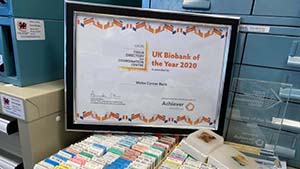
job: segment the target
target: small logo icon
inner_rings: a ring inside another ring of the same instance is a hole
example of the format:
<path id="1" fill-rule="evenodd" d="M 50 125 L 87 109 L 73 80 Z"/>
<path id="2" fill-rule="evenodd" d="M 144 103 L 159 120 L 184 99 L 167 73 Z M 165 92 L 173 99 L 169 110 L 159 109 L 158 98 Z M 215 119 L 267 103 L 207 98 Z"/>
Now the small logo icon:
<path id="1" fill-rule="evenodd" d="M 4 105 L 9 105 L 10 101 L 8 98 L 3 98 Z"/>
<path id="2" fill-rule="evenodd" d="M 196 106 L 192 103 L 190 102 L 184 107 L 189 111 L 194 111 L 195 107 Z"/>
<path id="3" fill-rule="evenodd" d="M 18 21 L 18 29 L 21 31 L 26 31 L 27 27 L 27 23 L 25 22 L 20 21 L 19 23 Z"/>

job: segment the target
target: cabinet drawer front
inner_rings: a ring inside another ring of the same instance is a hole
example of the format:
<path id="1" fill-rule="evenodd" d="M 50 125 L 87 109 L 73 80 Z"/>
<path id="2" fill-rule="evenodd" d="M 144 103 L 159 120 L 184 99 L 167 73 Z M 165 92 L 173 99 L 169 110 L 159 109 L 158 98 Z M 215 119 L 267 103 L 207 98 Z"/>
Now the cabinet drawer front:
<path id="1" fill-rule="evenodd" d="M 283 130 L 295 133 L 300 134 L 300 104 L 293 103 L 289 103 L 285 114 L 284 119 L 282 123 L 282 130 Z M 285 111 L 281 111 L 282 114 Z"/>
<path id="2" fill-rule="evenodd" d="M 267 127 L 278 128 L 279 130 L 280 125 L 278 124 L 276 120 L 280 120 L 283 118 L 284 110 L 286 104 L 284 103 L 279 103 L 275 101 L 274 102 L 270 99 L 267 99 L 257 98 L 257 100 L 248 101 L 244 101 L 241 103 L 239 103 L 239 100 L 244 99 L 246 98 L 244 97 L 235 96 L 234 101 L 234 106 L 232 107 L 231 114 L 231 119 L 241 121 L 255 123 L 259 124 L 262 126 Z"/>
<path id="3" fill-rule="evenodd" d="M 293 120 L 299 122 L 300 125 L 300 104 L 290 103 L 289 102 L 288 107 L 285 115 L 285 119 Z M 298 126 L 299 130 L 299 134 L 300 132 L 300 126 Z"/>
<path id="4" fill-rule="evenodd" d="M 279 133 L 278 143 L 276 149 L 276 151 L 280 157 L 282 157 L 286 159 L 293 160 L 299 160 L 299 154 L 300 156 L 299 147 L 300 135 L 298 134 L 293 133 L 284 131 L 281 131 L 280 135 Z M 298 142 L 298 146 L 297 144 Z M 298 159 L 297 157 L 298 155 Z"/>
<path id="5" fill-rule="evenodd" d="M 247 123 L 231 120 L 229 124 L 228 132 L 226 136 L 226 141 L 234 142 L 239 143 L 250 145 L 258 147 L 267 147 L 274 148 L 274 145 L 278 145 L 277 146 L 274 151 L 282 158 L 288 161 L 289 166 L 299 166 L 300 160 L 300 146 L 298 146 L 300 143 L 300 135 L 293 133 L 284 131 L 280 132 L 277 130 L 266 127 L 257 126 L 253 125 L 245 124 Z"/>
<path id="6" fill-rule="evenodd" d="M 15 133 L 11 135 L 7 135 L 3 133 L 0 133 L 0 150 L 4 150 L 5 151 L 15 155 L 19 157 L 23 156 L 22 155 L 21 150 L 20 138 L 19 133 Z"/>
<path id="7" fill-rule="evenodd" d="M 254 5 L 253 14 L 255 15 L 272 16 L 276 16 L 295 17 L 300 17 L 300 1 L 298 0 L 256 0 Z"/>
<path id="8" fill-rule="evenodd" d="M 278 82 L 292 84 L 293 88 L 291 94 L 292 101 L 300 103 L 300 96 L 296 94 L 299 93 L 300 85 L 300 72 L 284 70 L 267 68 L 254 66 L 250 66 L 242 65 L 240 71 L 240 78 L 244 78 L 261 80 L 265 81 Z M 280 93 L 281 94 L 285 92 Z"/>
<path id="9" fill-rule="evenodd" d="M 295 88 L 300 89 L 300 72 L 284 70 L 267 68 L 254 66 L 250 66 L 242 65 L 240 71 L 240 78 L 244 78 L 255 79 L 259 80 L 276 82 L 287 83 L 292 84 L 294 89 Z"/>
<path id="10" fill-rule="evenodd" d="M 278 133 L 276 139 L 274 133 L 275 133 L 279 132 L 276 130 L 264 127 L 260 127 L 242 122 L 233 120 L 231 120 L 229 124 L 229 126 L 226 137 L 226 141 L 234 142 L 259 147 L 264 147 L 265 144 L 274 144 L 275 141 L 278 137 Z"/>
<path id="11" fill-rule="evenodd" d="M 256 65 L 270 67 L 285 69 L 294 70 L 300 71 L 300 37 L 278 36 L 279 35 L 256 34 L 248 34 L 246 42 L 244 55 L 243 59 L 243 63 L 246 64 Z M 295 58 L 294 65 L 289 63 Z M 299 58 L 299 61 L 296 59 Z"/>
<path id="12" fill-rule="evenodd" d="M 268 127 L 279 128 L 280 124 L 281 123 L 279 123 L 282 118 L 284 119 L 282 128 L 283 130 L 292 132 L 300 134 L 300 104 L 293 103 L 289 103 L 288 106 L 286 113 L 284 114 L 285 107 L 285 103 L 279 104 L 275 104 L 278 102 L 271 103 L 275 106 L 266 107 L 254 109 L 253 106 L 242 105 L 237 103 L 237 97 L 235 97 L 234 100 L 234 105 L 232 109 L 231 110 L 231 119 L 233 119 L 245 121 L 249 121 L 257 123 L 263 126 Z M 252 104 L 254 103 L 250 103 L 248 104 Z"/>
<path id="13" fill-rule="evenodd" d="M 284 115 L 284 118 L 282 128 L 283 130 L 295 133 L 300 134 L 300 104 L 290 102 L 288 105 L 287 109 Z M 278 116 L 282 117 L 284 112 L 284 107 L 281 107 L 283 108 L 277 111 L 281 114 Z M 278 122 L 277 120 L 276 123 Z"/>
<path id="14" fill-rule="evenodd" d="M 217 0 L 190 0 L 186 1 L 182 0 L 152 0 L 151 3 L 151 8 L 160 9 L 174 10 L 181 11 L 203 12 L 208 13 L 214 13 L 233 14 L 250 14 L 253 1 L 254 0 L 221 0 L 223 1 Z"/>

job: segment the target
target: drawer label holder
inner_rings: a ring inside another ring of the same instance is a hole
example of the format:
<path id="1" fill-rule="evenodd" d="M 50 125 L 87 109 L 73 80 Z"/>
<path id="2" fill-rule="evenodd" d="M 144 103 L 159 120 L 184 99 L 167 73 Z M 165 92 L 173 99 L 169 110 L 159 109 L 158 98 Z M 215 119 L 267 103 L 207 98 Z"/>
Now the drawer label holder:
<path id="1" fill-rule="evenodd" d="M 270 26 L 253 25 L 240 25 L 239 27 L 240 31 L 245 32 L 254 32 L 265 33 L 269 33 L 270 31 Z"/>

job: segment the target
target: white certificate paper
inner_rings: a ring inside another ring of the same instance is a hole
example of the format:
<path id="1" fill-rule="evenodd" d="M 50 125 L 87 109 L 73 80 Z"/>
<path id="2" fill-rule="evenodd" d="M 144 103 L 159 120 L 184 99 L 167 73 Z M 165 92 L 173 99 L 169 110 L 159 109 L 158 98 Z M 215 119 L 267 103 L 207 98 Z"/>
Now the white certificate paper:
<path id="1" fill-rule="evenodd" d="M 107 125 L 127 125 L 187 128 L 209 127 L 216 130 L 218 121 L 225 75 L 230 34 L 231 30 L 229 26 L 158 20 L 115 16 L 82 14 L 78 13 L 76 17 L 76 27 L 75 31 L 76 39 L 75 49 L 76 57 L 75 119 L 75 123 Z"/>

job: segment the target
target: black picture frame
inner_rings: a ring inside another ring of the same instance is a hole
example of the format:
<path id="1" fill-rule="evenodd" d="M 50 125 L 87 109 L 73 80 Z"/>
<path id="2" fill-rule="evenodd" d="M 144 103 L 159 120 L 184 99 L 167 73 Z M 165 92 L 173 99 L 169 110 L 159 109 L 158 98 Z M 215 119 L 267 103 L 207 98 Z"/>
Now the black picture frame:
<path id="1" fill-rule="evenodd" d="M 66 123 L 66 130 L 73 131 L 100 132 L 107 132 L 118 133 L 122 132 L 147 133 L 156 133 L 177 134 L 184 135 L 196 131 L 193 129 L 166 128 L 134 126 L 108 125 L 82 124 L 74 124 L 74 92 L 73 94 L 74 85 L 74 13 L 79 12 L 98 13 L 102 14 L 117 15 L 133 17 L 139 17 L 155 19 L 161 19 L 178 21 L 182 21 L 202 23 L 226 25 L 231 26 L 230 42 L 228 54 L 226 72 L 221 105 L 219 116 L 219 120 L 217 133 L 222 135 L 225 123 L 225 117 L 229 93 L 230 83 L 233 65 L 233 60 L 239 23 L 239 18 L 235 17 L 222 16 L 190 13 L 167 11 L 136 8 L 121 7 L 115 6 L 86 3 L 67 1 L 65 5 L 65 101 Z"/>

